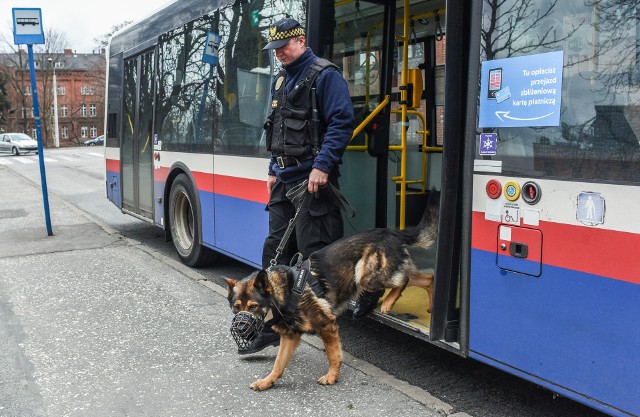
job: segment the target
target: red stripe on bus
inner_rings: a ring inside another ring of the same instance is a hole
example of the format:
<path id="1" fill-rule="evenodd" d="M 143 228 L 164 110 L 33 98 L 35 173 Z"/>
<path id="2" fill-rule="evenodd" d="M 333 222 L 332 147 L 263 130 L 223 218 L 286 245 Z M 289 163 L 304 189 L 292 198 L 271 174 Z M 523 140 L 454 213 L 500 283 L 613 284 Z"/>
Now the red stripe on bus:
<path id="1" fill-rule="evenodd" d="M 192 171 L 193 178 L 199 191 L 214 193 L 250 201 L 267 204 L 269 197 L 266 188 L 266 181 L 255 180 L 251 179 L 229 176 Z M 154 181 L 159 182 L 166 182 L 168 172 L 168 168 L 163 167 L 154 170 Z"/>
<path id="2" fill-rule="evenodd" d="M 119 173 L 120 171 L 120 161 L 118 160 L 110 159 L 106 159 L 106 170 L 109 171 Z"/>
<path id="3" fill-rule="evenodd" d="M 522 226 L 540 230 L 542 234 L 542 263 L 548 265 L 579 271 L 633 283 L 640 284 L 640 263 L 638 259 L 640 244 L 640 234 L 603 229 L 593 227 L 572 225 L 541 221 L 538 227 Z M 493 252 L 497 251 L 498 228 L 499 223 L 485 220 L 483 212 L 474 212 L 472 228 L 472 248 Z"/>
<path id="4" fill-rule="evenodd" d="M 267 204 L 269 199 L 266 185 L 266 181 L 242 178 L 220 175 L 214 175 L 213 190 L 214 193 L 256 202 Z"/>

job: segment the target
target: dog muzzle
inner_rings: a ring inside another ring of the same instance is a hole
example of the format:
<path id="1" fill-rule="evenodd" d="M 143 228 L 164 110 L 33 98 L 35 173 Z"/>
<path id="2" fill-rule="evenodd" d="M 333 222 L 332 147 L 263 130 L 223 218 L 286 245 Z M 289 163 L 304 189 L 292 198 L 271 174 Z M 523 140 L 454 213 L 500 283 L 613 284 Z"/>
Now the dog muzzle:
<path id="1" fill-rule="evenodd" d="M 241 311 L 234 316 L 231 327 L 231 333 L 235 341 L 240 349 L 245 349 L 252 345 L 255 340 L 262 331 L 264 327 L 264 316 L 259 316 L 245 311 Z"/>

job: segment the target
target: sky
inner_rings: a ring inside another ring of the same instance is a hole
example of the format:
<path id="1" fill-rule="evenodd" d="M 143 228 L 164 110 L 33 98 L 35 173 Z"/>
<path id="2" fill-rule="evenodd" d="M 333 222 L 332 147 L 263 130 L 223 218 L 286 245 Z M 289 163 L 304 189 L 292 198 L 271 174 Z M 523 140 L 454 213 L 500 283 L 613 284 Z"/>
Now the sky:
<path id="1" fill-rule="evenodd" d="M 136 21 L 147 16 L 165 4 L 172 2 L 168 0 L 153 1 L 147 0 L 9 0 L 0 0 L 0 32 L 13 42 L 12 8 L 40 8 L 42 12 L 42 22 L 45 33 L 50 28 L 65 33 L 68 42 L 69 48 L 78 53 L 91 53 L 98 46 L 93 38 L 100 38 L 111 31 L 112 27 L 127 20 Z"/>

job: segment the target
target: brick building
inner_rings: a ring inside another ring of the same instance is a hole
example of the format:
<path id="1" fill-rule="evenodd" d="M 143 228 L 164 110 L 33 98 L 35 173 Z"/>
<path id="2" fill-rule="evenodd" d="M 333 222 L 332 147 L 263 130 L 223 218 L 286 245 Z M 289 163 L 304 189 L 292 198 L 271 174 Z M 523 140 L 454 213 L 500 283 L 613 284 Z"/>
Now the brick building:
<path id="1" fill-rule="evenodd" d="M 64 50 L 64 53 L 35 53 L 34 57 L 43 141 L 46 146 L 54 146 L 54 120 L 53 77 L 55 71 L 57 90 L 59 146 L 75 146 L 90 138 L 96 137 L 104 133 L 104 108 L 105 74 L 106 62 L 104 53 L 77 54 L 70 50 Z M 0 53 L 0 70 L 7 75 L 7 94 L 11 105 L 9 111 L 0 118 L 0 131 L 11 132 L 23 132 L 35 138 L 35 120 L 33 116 L 31 85 L 27 53 L 22 49 L 19 53 Z"/>

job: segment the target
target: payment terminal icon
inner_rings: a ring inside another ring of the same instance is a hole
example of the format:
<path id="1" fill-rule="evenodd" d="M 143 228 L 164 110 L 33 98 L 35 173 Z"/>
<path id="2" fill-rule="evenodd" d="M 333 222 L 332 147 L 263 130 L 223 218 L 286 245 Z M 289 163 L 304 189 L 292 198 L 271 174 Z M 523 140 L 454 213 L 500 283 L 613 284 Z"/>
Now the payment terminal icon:
<path id="1" fill-rule="evenodd" d="M 489 70 L 488 99 L 495 99 L 497 94 L 502 88 L 502 68 L 495 68 Z"/>

